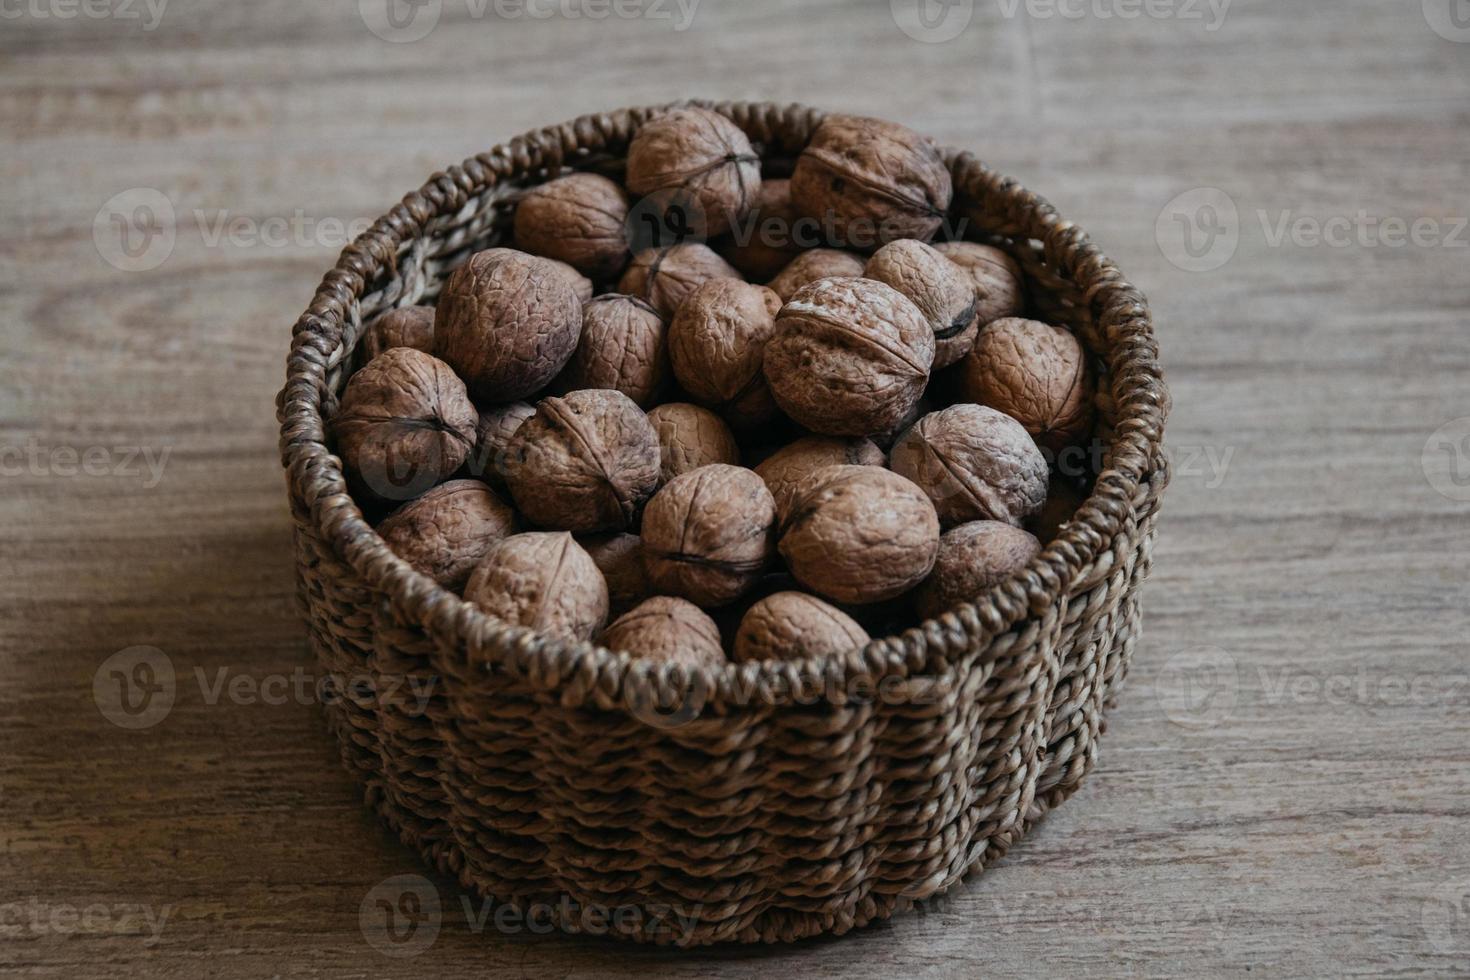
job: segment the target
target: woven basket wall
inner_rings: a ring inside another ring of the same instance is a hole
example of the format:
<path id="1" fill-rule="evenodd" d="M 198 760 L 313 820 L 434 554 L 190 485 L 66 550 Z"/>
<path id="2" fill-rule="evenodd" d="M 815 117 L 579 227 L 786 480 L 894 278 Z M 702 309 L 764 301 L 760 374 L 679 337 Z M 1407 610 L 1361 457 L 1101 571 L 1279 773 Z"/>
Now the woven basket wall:
<path id="1" fill-rule="evenodd" d="M 998 859 L 1035 822 L 1074 792 L 1095 762 L 1104 709 L 1125 673 L 1140 627 L 1138 590 L 1149 569 L 1156 514 L 1168 474 L 1160 443 L 1168 404 L 1146 301 L 1085 236 L 1043 200 L 966 153 L 945 151 L 955 184 L 954 216 L 968 218 L 967 236 L 1006 247 L 1027 271 L 1034 310 L 1075 330 L 1102 369 L 1100 437 L 1105 445 L 1093 490 L 1075 520 L 1026 570 L 975 603 L 844 656 L 800 664 L 730 665 L 714 672 L 635 662 L 591 645 L 563 643 L 493 621 L 394 557 L 353 502 L 325 436 L 365 321 L 385 308 L 432 301 L 448 273 L 471 253 L 502 240 L 515 190 L 570 168 L 616 173 L 632 134 L 655 107 L 591 116 L 524 135 L 441 174 L 402 201 L 343 253 L 295 328 L 278 414 L 295 534 L 299 591 L 313 649 L 332 685 L 326 712 L 348 765 L 385 821 L 434 865 L 474 893 L 530 908 L 635 908 L 622 935 L 658 943 L 769 942 L 850 930 L 940 893 Z M 799 106 L 701 103 L 732 118 L 775 166 L 798 155 L 823 113 Z M 670 927 L 669 908 L 691 926 Z M 583 928 L 576 914 L 556 927 Z"/>

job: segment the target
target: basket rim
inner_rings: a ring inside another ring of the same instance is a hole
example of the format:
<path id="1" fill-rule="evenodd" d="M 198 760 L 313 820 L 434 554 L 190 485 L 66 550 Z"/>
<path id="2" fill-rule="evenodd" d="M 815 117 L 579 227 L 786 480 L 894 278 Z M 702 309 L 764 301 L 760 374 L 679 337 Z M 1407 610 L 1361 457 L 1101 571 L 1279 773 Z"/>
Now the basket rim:
<path id="1" fill-rule="evenodd" d="M 985 186 L 986 195 L 1006 195 L 1013 207 L 1003 216 L 1025 236 L 1007 235 L 1038 250 L 1049 264 L 1072 279 L 1111 341 L 1107 350 L 1118 420 L 1104 450 L 1110 461 L 1065 529 L 1023 569 L 971 601 L 894 634 L 845 652 L 787 661 L 733 662 L 713 667 L 643 661 L 589 642 L 563 640 L 495 619 L 406 564 L 377 534 L 348 491 L 341 463 L 328 446 L 323 408 L 328 373 L 341 356 L 343 317 L 384 269 L 395 269 L 400 249 L 420 236 L 434 218 L 452 216 L 472 197 L 507 181 L 555 173 L 581 155 L 624 144 L 642 122 L 671 108 L 694 105 L 722 113 L 747 130 L 811 133 L 828 113 L 801 105 L 689 99 L 581 116 L 568 122 L 527 132 L 431 177 L 347 246 L 319 284 L 310 305 L 293 327 L 286 382 L 277 399 L 281 457 L 293 501 L 300 500 L 314 529 L 370 589 L 387 597 L 397 613 L 424 629 L 440 649 L 463 649 L 575 704 L 598 694 L 617 699 L 629 684 L 641 692 L 701 689 L 703 707 L 742 704 L 814 677 L 837 682 L 913 675 L 992 645 L 991 640 L 1064 599 L 1079 571 L 1112 545 L 1143 484 L 1161 494 L 1169 475 L 1161 444 L 1169 403 L 1147 301 L 1076 225 L 1061 218 L 1049 202 L 961 150 L 940 148 L 956 186 L 955 205 L 959 206 L 961 171 Z"/>

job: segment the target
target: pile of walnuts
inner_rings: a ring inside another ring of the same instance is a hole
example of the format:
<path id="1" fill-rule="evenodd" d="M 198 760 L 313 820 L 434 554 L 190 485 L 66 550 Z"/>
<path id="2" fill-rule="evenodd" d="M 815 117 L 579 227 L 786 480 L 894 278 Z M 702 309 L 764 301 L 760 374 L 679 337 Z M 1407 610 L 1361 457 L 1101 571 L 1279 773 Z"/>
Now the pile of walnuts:
<path id="1" fill-rule="evenodd" d="M 1078 508 L 1086 484 L 1056 462 L 1091 439 L 1096 385 L 1093 362 L 1069 330 L 1026 317 L 1026 280 L 1012 256 L 951 226 L 952 180 L 936 146 L 904 127 L 874 119 L 827 117 L 782 180 L 730 119 L 700 107 L 672 109 L 644 124 L 632 139 L 622 179 L 576 171 L 526 189 L 516 202 L 508 244 L 469 255 L 446 280 L 435 305 L 394 308 L 369 323 L 331 430 L 352 490 L 390 547 L 410 565 L 502 621 L 648 658 L 707 664 L 838 654 L 966 602 L 1026 566 Z"/>

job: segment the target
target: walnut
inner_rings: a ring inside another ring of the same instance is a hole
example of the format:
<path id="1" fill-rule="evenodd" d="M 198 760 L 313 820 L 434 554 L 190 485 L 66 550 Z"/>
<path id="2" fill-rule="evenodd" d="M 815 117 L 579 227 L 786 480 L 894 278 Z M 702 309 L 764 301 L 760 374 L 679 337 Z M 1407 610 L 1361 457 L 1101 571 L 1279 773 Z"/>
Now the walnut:
<path id="1" fill-rule="evenodd" d="M 669 372 L 665 322 L 656 311 L 643 300 L 619 294 L 604 294 L 583 306 L 583 328 L 577 348 L 563 373 L 557 380 L 557 386 L 566 391 L 588 388 L 601 388 L 621 391 L 642 408 L 651 407 L 664 387 Z"/>
<path id="2" fill-rule="evenodd" d="M 332 426 L 340 456 L 360 487 L 382 500 L 411 500 L 452 474 L 464 461 L 474 443 L 477 414 L 464 385 L 445 362 L 413 348 L 390 348 L 350 377 Z"/>
<path id="3" fill-rule="evenodd" d="M 777 405 L 801 425 L 819 434 L 864 436 L 883 431 L 898 423 L 922 395 L 934 356 L 934 335 L 920 310 L 899 292 L 886 285 L 868 279 L 823 279 L 801 288 L 779 312 L 775 336 L 767 343 L 763 366 Z"/>
<path id="4" fill-rule="evenodd" d="M 540 390 L 563 368 L 577 346 L 582 320 L 580 301 L 562 274 L 553 270 L 545 259 L 509 250 L 476 253 L 450 275 L 440 296 L 435 325 L 436 353 L 454 368 L 478 399 L 493 402 L 514 401 Z"/>
<path id="5" fill-rule="evenodd" d="M 774 659 L 795 659 L 833 655 L 865 646 L 870 640 L 868 633 L 846 613 L 809 594 L 793 591 L 782 591 L 760 600 L 747 611 L 736 634 L 730 659 L 738 663 Z"/>
<path id="6" fill-rule="evenodd" d="M 1078 510 L 1086 500 L 1086 493 L 1071 481 L 1061 477 L 1053 476 L 1048 489 L 1046 501 L 1040 510 L 1026 522 L 1026 528 L 1044 544 L 1048 544 L 1059 536 L 1062 531 L 1075 517 Z"/>
<path id="7" fill-rule="evenodd" d="M 496 486 L 503 486 L 503 480 L 500 475 L 500 468 L 508 450 L 511 439 L 522 423 L 535 414 L 535 407 L 525 402 L 513 402 L 480 410 L 475 446 L 466 463 L 466 470 L 470 475 Z"/>
<path id="8" fill-rule="evenodd" d="M 767 284 L 784 302 L 789 301 L 800 288 L 822 278 L 854 278 L 862 276 L 864 265 L 862 258 L 850 252 L 829 248 L 814 248 L 797 256 Z"/>
<path id="9" fill-rule="evenodd" d="M 749 428 L 772 420 L 778 413 L 761 369 L 765 346 L 775 329 L 775 316 L 782 306 L 780 298 L 768 288 L 734 279 L 712 279 L 701 284 L 682 303 L 670 324 L 668 338 L 670 359 L 675 377 L 693 399 L 715 410 L 737 427 Z"/>
<path id="10" fill-rule="evenodd" d="M 1040 551 L 1041 545 L 1033 535 L 1026 531 L 1001 522 L 983 520 L 961 524 L 942 535 L 934 570 L 915 594 L 915 605 L 921 616 L 928 618 L 936 617 L 962 602 L 973 600 L 1026 566 Z"/>
<path id="11" fill-rule="evenodd" d="M 792 491 L 791 506 L 779 525 L 779 551 L 796 579 L 806 587 L 836 602 L 860 604 L 877 602 L 899 596 L 925 579 L 933 565 L 940 535 L 939 520 L 928 497 L 913 484 L 897 474 L 875 466 L 834 465 L 820 469 L 802 479 Z"/>
<path id="12" fill-rule="evenodd" d="M 689 234 L 702 239 L 717 236 L 742 219 L 761 187 L 760 162 L 744 132 L 726 117 L 704 108 L 686 107 L 667 112 L 641 125 L 634 135 L 628 148 L 626 182 L 630 192 L 641 197 L 671 192 L 687 203 L 683 217 Z"/>
<path id="13" fill-rule="evenodd" d="M 717 625 L 708 615 L 687 600 L 669 596 L 653 596 L 613 622 L 602 635 L 600 643 L 609 650 L 626 652 L 632 658 L 682 663 L 688 666 L 718 666 L 726 662 Z"/>
<path id="14" fill-rule="evenodd" d="M 644 566 L 642 544 L 639 536 L 624 532 L 590 536 L 579 539 L 581 545 L 602 573 L 607 585 L 612 615 L 620 615 L 649 596 L 650 591 Z"/>
<path id="15" fill-rule="evenodd" d="M 516 532 L 516 513 L 487 486 L 478 480 L 461 479 L 441 484 L 420 497 L 401 506 L 377 527 L 378 533 L 395 553 L 418 571 L 453 591 L 460 591 L 491 545 L 503 537 Z"/>
<path id="16" fill-rule="evenodd" d="M 776 504 L 778 516 L 784 516 L 789 508 L 791 493 L 794 487 L 809 474 L 824 467 L 834 465 L 865 465 L 882 467 L 886 465 L 886 456 L 872 441 L 861 437 L 851 438 L 807 436 L 798 439 L 781 448 L 755 468 L 755 472 L 761 477 L 772 494 Z"/>
<path id="17" fill-rule="evenodd" d="M 1019 314 L 1024 306 L 1022 271 L 1014 259 L 1002 249 L 966 241 L 955 241 L 935 244 L 936 249 L 969 274 L 977 292 L 976 322 L 981 328 L 994 320 Z"/>
<path id="18" fill-rule="evenodd" d="M 657 438 L 646 416 L 627 396 L 613 390 L 589 389 L 541 400 L 533 417 L 522 424 L 512 439 L 501 470 L 517 507 L 530 522 L 544 528 L 584 532 L 623 529 L 630 525 L 659 483 L 660 456 Z"/>
<path id="19" fill-rule="evenodd" d="M 803 252 L 803 239 L 809 236 L 790 201 L 790 185 L 787 179 L 763 180 L 748 216 L 732 229 L 732 236 L 719 247 L 719 253 L 748 279 L 755 282 L 769 281 Z"/>
<path id="20" fill-rule="evenodd" d="M 1068 330 L 1028 319 L 1008 318 L 995 321 L 981 331 L 974 349 L 963 363 L 962 393 L 966 400 L 996 408 L 1020 422 L 1040 446 L 1054 453 L 1084 441 L 1092 429 L 1093 418 L 1093 386 L 1085 352 Z"/>
<path id="21" fill-rule="evenodd" d="M 642 527 L 645 567 L 654 590 L 680 596 L 707 607 L 726 605 L 750 589 L 764 571 L 772 555 L 772 533 L 775 520 L 775 504 L 763 481 L 751 470 L 724 464 L 712 464 L 676 477 L 657 492 L 646 508 Z"/>
<path id="22" fill-rule="evenodd" d="M 656 432 L 661 454 L 661 481 L 666 483 L 679 475 L 709 464 L 738 464 L 740 455 L 734 436 L 720 418 L 704 408 L 686 403 L 666 403 L 650 410 L 648 417 Z"/>
<path id="23" fill-rule="evenodd" d="M 928 241 L 940 227 L 952 199 L 952 181 L 939 150 L 929 141 L 901 125 L 880 120 L 832 114 L 821 123 L 798 158 L 791 180 L 791 199 L 799 212 L 828 228 L 833 243 L 866 251 L 904 237 Z"/>
<path id="24" fill-rule="evenodd" d="M 910 299 L 926 317 L 935 336 L 936 348 L 933 369 L 937 370 L 959 361 L 972 348 L 979 326 L 976 320 L 977 293 L 974 282 L 967 272 L 926 243 L 904 238 L 884 246 L 874 253 L 865 266 L 863 276 L 889 285 Z"/>
<path id="25" fill-rule="evenodd" d="M 549 635 L 572 640 L 589 640 L 606 624 L 609 608 L 608 588 L 597 566 L 571 535 L 564 532 L 529 532 L 510 536 L 492 544 L 465 587 L 465 599 L 478 605 L 484 612 L 511 624 L 528 627 Z"/>
<path id="26" fill-rule="evenodd" d="M 984 519 L 1017 525 L 1040 508 L 1045 498 L 1049 471 L 1044 457 L 1022 425 L 999 411 L 980 405 L 958 404 L 923 417 L 896 444 L 890 454 L 891 470 L 912 481 L 929 496 L 946 526 Z"/>
<path id="27" fill-rule="evenodd" d="M 410 306 L 391 309 L 381 314 L 370 323 L 363 337 L 364 354 L 367 360 L 371 360 L 386 350 L 396 347 L 409 347 L 428 353 L 433 353 L 435 308 L 429 306 Z"/>
<path id="28" fill-rule="evenodd" d="M 585 303 L 591 301 L 596 290 L 591 280 L 567 263 L 553 258 L 537 256 L 545 262 L 547 271 L 553 272 L 570 286 L 576 294 L 580 302 Z M 502 247 L 494 247 L 478 253 L 484 262 L 501 259 L 510 256 L 517 256 L 527 254 L 517 249 Z"/>
<path id="29" fill-rule="evenodd" d="M 514 217 L 514 237 L 517 248 L 530 253 L 563 261 L 584 275 L 598 281 L 614 280 L 622 271 L 630 257 L 626 228 L 630 202 L 622 188 L 610 179 L 593 173 L 574 173 L 531 188 L 517 206 Z"/>
<path id="30" fill-rule="evenodd" d="M 682 243 L 671 247 L 645 249 L 636 255 L 617 285 L 620 292 L 646 299 L 666 320 L 672 318 L 680 305 L 700 284 L 710 279 L 723 278 L 740 279 L 739 273 L 708 246 L 697 243 Z"/>

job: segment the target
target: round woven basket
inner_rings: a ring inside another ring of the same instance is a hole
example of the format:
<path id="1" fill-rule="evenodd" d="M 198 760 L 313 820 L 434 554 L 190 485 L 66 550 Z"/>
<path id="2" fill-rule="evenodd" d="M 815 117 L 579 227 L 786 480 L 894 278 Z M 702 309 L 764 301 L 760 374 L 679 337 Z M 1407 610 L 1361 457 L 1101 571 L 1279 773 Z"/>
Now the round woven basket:
<path id="1" fill-rule="evenodd" d="M 1125 673 L 1140 627 L 1138 590 L 1149 569 L 1155 518 L 1168 473 L 1161 443 L 1168 403 L 1146 300 L 1078 229 L 1039 197 L 963 152 L 945 151 L 966 236 L 1006 248 L 1024 268 L 1035 315 L 1070 327 L 1092 354 L 1101 374 L 1099 444 L 1090 494 L 1076 516 L 1027 568 L 975 602 L 844 655 L 794 663 L 730 664 L 714 670 L 643 662 L 588 644 L 564 642 L 492 620 L 394 556 L 351 497 L 327 434 L 365 322 L 386 308 L 432 301 L 449 272 L 470 254 L 506 239 L 515 193 L 571 168 L 617 174 L 637 126 L 666 106 L 593 115 L 525 134 L 429 179 L 344 251 L 295 327 L 278 414 L 295 536 L 299 597 L 324 677 L 327 719 L 370 804 L 403 839 L 465 888 L 568 931 L 596 931 L 657 943 L 772 942 L 847 931 L 939 894 L 998 859 L 1029 827 L 1073 792 L 1094 764 L 1105 708 Z M 771 172 L 787 170 L 824 114 L 801 106 L 703 102 L 744 128 Z"/>

